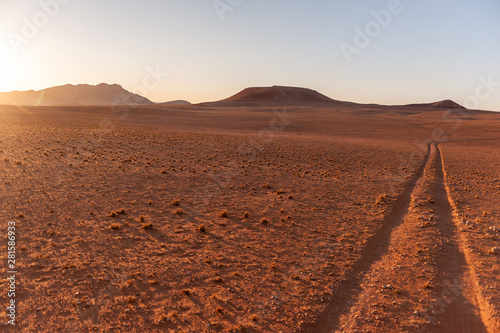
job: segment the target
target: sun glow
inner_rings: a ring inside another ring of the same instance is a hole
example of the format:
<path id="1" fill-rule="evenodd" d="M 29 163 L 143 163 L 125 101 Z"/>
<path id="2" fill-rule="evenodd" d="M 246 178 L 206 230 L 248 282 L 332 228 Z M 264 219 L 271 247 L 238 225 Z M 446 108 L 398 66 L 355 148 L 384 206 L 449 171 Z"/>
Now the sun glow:
<path id="1" fill-rule="evenodd" d="M 0 92 L 9 91 L 14 90 L 17 84 L 17 75 L 19 75 L 19 62 L 17 58 L 5 43 L 0 42 Z"/>

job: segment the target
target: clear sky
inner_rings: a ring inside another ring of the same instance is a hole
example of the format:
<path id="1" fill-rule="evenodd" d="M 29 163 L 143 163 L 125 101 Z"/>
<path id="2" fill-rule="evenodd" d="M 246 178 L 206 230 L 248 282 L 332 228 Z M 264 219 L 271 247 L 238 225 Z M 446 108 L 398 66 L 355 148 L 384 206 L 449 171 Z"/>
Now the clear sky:
<path id="1" fill-rule="evenodd" d="M 459 103 L 483 109 L 500 110 L 500 0 L 361 0 L 357 1 L 347 0 L 182 0 L 0 0 L 0 91 L 39 89 L 69 83 L 119 83 L 126 89 L 140 93 L 157 102 L 180 99 L 196 102 L 219 100 L 250 86 L 286 85 L 313 88 L 335 99 L 386 104 L 398 104 L 435 101 L 449 98 Z M 155 81 L 149 72 L 160 71 Z"/>

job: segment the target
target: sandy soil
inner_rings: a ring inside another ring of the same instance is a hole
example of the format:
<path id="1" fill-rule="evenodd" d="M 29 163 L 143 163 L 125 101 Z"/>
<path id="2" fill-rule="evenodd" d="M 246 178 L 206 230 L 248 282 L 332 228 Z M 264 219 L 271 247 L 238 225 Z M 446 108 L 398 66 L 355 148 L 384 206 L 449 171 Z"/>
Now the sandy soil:
<path id="1" fill-rule="evenodd" d="M 480 112 L 466 119 L 444 116 L 446 111 L 415 108 L 341 107 L 231 108 L 182 106 L 125 108 L 91 107 L 0 107 L 1 218 L 7 243 L 7 221 L 17 222 L 17 332 L 376 332 L 383 331 L 436 332 L 494 332 L 499 326 L 497 277 L 500 257 L 492 249 L 499 245 L 498 168 L 500 161 L 494 153 L 497 142 L 500 116 Z M 0 292 L 2 310 L 9 300 L 6 292 Z M 7 253 L 2 251 L 2 263 L 6 263 Z"/>

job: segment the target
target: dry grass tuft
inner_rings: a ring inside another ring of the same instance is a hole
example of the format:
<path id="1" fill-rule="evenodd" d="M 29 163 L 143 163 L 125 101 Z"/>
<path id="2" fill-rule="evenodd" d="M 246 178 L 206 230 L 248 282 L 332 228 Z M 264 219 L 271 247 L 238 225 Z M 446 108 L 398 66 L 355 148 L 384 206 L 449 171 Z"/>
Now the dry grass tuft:
<path id="1" fill-rule="evenodd" d="M 147 224 L 143 224 L 141 228 L 141 229 L 146 230 L 152 230 L 153 228 L 153 224 L 151 223 L 145 223 Z"/>

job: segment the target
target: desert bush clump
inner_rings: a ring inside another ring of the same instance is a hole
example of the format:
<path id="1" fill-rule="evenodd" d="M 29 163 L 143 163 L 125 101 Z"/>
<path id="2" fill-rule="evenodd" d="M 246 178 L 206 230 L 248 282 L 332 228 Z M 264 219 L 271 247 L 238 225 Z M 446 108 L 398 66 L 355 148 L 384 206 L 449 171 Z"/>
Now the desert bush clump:
<path id="1" fill-rule="evenodd" d="M 379 205 L 383 203 L 388 196 L 389 195 L 383 194 L 381 196 L 380 194 L 375 203 L 375 205 Z"/>
<path id="2" fill-rule="evenodd" d="M 500 247 L 494 246 L 496 247 L 492 247 L 489 252 L 492 254 L 499 255 L 500 255 Z"/>

